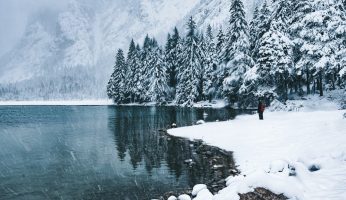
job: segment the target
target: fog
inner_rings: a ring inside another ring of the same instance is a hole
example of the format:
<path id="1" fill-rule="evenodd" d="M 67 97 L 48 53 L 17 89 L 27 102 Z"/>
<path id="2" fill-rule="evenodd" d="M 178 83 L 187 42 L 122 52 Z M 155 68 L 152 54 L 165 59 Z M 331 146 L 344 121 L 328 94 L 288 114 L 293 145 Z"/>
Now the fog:
<path id="1" fill-rule="evenodd" d="M 70 0 L 58 0 L 60 1 L 52 0 L 0 0 L 0 56 L 11 50 L 15 44 L 19 41 L 25 30 L 26 25 L 32 16 L 41 11 L 47 11 L 53 13 L 57 12 L 67 6 L 67 2 Z"/>

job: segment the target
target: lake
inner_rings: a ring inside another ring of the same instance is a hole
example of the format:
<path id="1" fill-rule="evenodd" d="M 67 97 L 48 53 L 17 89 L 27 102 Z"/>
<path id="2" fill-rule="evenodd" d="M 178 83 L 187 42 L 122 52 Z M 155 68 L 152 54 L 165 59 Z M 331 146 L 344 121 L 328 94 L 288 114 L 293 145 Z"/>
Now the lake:
<path id="1" fill-rule="evenodd" d="M 106 106 L 0 106 L 0 199 L 23 199 L 27 200 L 54 199 L 146 199 L 157 198 L 166 193 L 171 192 L 179 193 L 188 189 L 199 183 L 207 183 L 218 177 L 226 178 L 234 166 L 232 156 L 223 156 L 222 160 L 224 167 L 217 171 L 210 169 L 210 159 L 199 150 L 201 142 L 194 142 L 179 138 L 171 137 L 163 134 L 158 130 L 170 127 L 171 123 L 176 123 L 178 127 L 190 125 L 201 119 L 210 121 L 234 119 L 237 111 L 228 109 L 205 109 L 170 107 Z M 190 158 L 194 162 L 187 162 Z"/>

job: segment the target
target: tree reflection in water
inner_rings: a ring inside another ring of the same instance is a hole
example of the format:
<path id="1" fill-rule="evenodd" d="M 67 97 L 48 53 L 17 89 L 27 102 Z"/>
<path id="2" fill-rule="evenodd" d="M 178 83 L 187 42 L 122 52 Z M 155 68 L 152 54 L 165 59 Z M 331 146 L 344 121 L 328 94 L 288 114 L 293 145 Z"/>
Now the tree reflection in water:
<path id="1" fill-rule="evenodd" d="M 135 171 L 139 165 L 143 165 L 149 174 L 155 168 L 160 168 L 163 164 L 169 168 L 170 173 L 174 174 L 178 182 L 182 174 L 186 173 L 190 187 L 198 183 L 204 183 L 215 184 L 215 182 L 230 175 L 232 170 L 235 169 L 232 154 L 216 148 L 212 148 L 205 145 L 201 142 L 196 141 L 192 142 L 185 139 L 169 136 L 158 130 L 168 128 L 173 122 L 180 126 L 185 126 L 193 124 L 198 120 L 203 119 L 203 112 L 209 113 L 206 121 L 225 120 L 234 118 L 236 114 L 234 110 L 220 109 L 222 110 L 188 108 L 166 107 L 127 107 L 117 106 L 110 109 L 112 113 L 109 116 L 108 126 L 114 134 L 119 159 L 125 162 L 127 155 Z"/>

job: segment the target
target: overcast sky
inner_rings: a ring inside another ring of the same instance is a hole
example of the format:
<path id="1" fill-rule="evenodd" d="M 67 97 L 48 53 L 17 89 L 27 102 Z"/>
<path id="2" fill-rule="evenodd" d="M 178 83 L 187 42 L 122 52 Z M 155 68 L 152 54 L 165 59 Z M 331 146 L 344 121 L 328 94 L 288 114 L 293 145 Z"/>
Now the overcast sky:
<path id="1" fill-rule="evenodd" d="M 68 0 L 0 0 L 0 56 L 12 49 L 14 45 L 18 42 L 22 35 L 25 29 L 28 18 L 37 12 L 41 10 L 45 10 L 45 9 L 53 11 L 55 10 L 57 11 L 63 8 Z"/>

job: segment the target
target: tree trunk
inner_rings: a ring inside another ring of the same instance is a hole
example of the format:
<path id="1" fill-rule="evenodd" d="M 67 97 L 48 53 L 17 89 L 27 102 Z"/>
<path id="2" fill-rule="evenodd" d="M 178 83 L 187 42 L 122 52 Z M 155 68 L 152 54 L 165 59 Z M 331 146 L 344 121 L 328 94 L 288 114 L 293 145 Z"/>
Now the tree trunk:
<path id="1" fill-rule="evenodd" d="M 340 88 L 341 85 L 341 78 L 338 74 L 337 76 L 337 83 Z M 338 66 L 338 72 L 340 72 L 341 68 L 340 70 L 340 66 Z"/>
<path id="2" fill-rule="evenodd" d="M 310 94 L 311 93 L 310 88 L 310 79 L 309 70 L 308 69 L 306 70 L 307 76 L 306 74 L 307 77 L 306 78 L 307 90 L 307 94 Z"/>
<path id="3" fill-rule="evenodd" d="M 320 71 L 319 74 L 319 90 L 320 96 L 323 96 L 323 88 L 322 75 L 322 71 Z"/>

